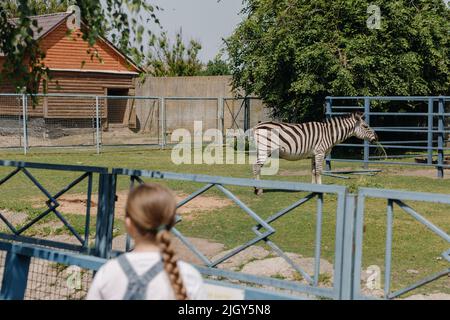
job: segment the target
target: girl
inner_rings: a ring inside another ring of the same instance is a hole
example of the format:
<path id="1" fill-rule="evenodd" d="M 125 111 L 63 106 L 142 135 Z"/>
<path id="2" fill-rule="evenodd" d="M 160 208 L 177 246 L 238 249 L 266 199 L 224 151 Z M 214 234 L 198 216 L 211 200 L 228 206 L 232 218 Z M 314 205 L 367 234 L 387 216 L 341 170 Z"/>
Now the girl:
<path id="1" fill-rule="evenodd" d="M 164 300 L 169 299 L 183 300 L 188 299 L 206 299 L 202 278 L 198 271 L 187 263 L 176 261 L 171 245 L 171 235 L 169 231 L 175 222 L 176 200 L 172 193 L 167 188 L 153 183 L 140 185 L 131 191 L 127 199 L 125 223 L 128 234 L 134 239 L 135 245 L 134 250 L 109 261 L 97 272 L 87 296 L 87 300 L 152 299 Z"/>

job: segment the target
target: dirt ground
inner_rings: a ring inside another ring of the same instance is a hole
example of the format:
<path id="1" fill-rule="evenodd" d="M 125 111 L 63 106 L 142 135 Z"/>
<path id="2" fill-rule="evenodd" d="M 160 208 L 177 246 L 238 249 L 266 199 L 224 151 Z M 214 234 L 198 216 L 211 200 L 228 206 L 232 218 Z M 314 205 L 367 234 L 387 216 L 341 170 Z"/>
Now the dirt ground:
<path id="1" fill-rule="evenodd" d="M 421 177 L 425 177 L 429 178 L 438 179 L 437 176 L 437 170 L 435 169 L 413 169 L 411 170 L 400 170 L 402 171 L 395 170 L 389 171 L 390 174 L 395 175 L 402 176 Z M 446 169 L 448 170 L 444 170 L 444 179 L 450 179 L 450 170 Z"/>
<path id="2" fill-rule="evenodd" d="M 193 219 L 197 214 L 212 211 L 229 206 L 233 203 L 231 200 L 212 196 L 201 195 L 201 196 L 195 198 L 178 209 L 178 213 L 186 220 Z M 85 215 L 87 203 L 86 195 L 73 194 L 75 195 L 65 195 L 58 199 L 60 205 L 59 210 L 66 213 L 80 214 Z M 117 198 L 115 210 L 115 216 L 119 218 L 124 218 L 125 208 L 128 191 L 119 191 L 117 194 Z M 95 214 L 97 206 L 97 201 L 98 195 L 93 193 L 91 203 L 92 213 Z M 177 194 L 176 197 L 177 201 L 180 201 L 188 196 L 185 194 Z"/>
<path id="3" fill-rule="evenodd" d="M 43 132 L 42 137 L 34 136 L 28 136 L 28 144 L 30 147 L 37 146 L 43 146 L 47 147 L 56 146 L 95 146 L 95 129 L 88 128 L 86 133 L 69 134 L 63 137 L 50 139 L 45 137 Z M 145 145 L 150 144 L 158 144 L 158 136 L 152 133 L 135 133 L 127 128 L 114 128 L 114 130 L 101 132 L 102 144 L 106 145 L 111 144 L 116 145 L 139 144 Z M 21 147 L 23 143 L 23 138 L 20 134 L 14 135 L 0 136 L 0 147 Z"/>
<path id="4" fill-rule="evenodd" d="M 423 177 L 437 179 L 437 171 L 435 168 L 425 169 L 401 168 L 403 169 L 384 167 L 379 168 L 375 168 L 382 170 L 379 174 L 386 174 L 398 176 Z M 281 176 L 307 176 L 311 175 L 311 170 L 288 170 L 280 169 L 279 174 Z M 444 179 L 450 179 L 450 169 L 444 169 Z M 334 169 L 337 171 L 355 170 L 355 168 L 347 167 Z M 357 177 L 354 175 L 347 175 L 350 177 Z M 371 167 L 370 169 L 376 169 Z"/>

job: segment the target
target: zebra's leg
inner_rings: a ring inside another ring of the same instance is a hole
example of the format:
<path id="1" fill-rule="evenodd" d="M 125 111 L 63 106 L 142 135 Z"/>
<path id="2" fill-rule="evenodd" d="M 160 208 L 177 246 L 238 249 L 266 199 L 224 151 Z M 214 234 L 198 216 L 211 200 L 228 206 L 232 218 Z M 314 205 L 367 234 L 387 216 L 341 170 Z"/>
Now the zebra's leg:
<path id="1" fill-rule="evenodd" d="M 257 153 L 257 157 L 256 161 L 253 165 L 253 172 L 256 180 L 260 180 L 260 177 L 261 169 L 271 154 L 271 151 L 265 150 L 258 150 Z M 255 187 L 254 192 L 258 196 L 263 194 L 263 190 L 264 189 Z"/>
<path id="2" fill-rule="evenodd" d="M 253 164 L 253 173 L 255 177 L 256 180 L 260 180 L 260 175 L 263 164 L 256 162 L 257 163 Z M 264 189 L 255 187 L 254 189 L 254 193 L 259 196 L 260 195 L 262 195 Z"/>
<path id="3" fill-rule="evenodd" d="M 314 156 L 315 160 L 315 171 L 316 183 L 318 184 L 322 184 L 322 180 L 323 164 L 324 159 L 325 155 L 324 153 L 319 153 Z"/>
<path id="4" fill-rule="evenodd" d="M 310 183 L 315 184 L 317 183 L 316 176 L 315 159 L 313 156 L 311 159 L 311 166 L 312 182 Z"/>

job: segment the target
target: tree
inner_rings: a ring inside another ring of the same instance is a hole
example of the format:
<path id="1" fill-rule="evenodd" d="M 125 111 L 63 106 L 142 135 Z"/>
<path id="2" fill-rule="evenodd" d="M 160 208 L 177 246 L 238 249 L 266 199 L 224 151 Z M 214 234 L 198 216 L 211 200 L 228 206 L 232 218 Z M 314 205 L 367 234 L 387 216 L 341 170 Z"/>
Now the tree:
<path id="1" fill-rule="evenodd" d="M 205 70 L 201 71 L 201 75 L 206 76 L 231 75 L 230 69 L 228 63 L 224 60 L 223 59 L 221 54 L 218 54 L 214 59 L 209 61 L 206 66 Z"/>
<path id="2" fill-rule="evenodd" d="M 198 58 L 198 54 L 201 49 L 201 43 L 191 39 L 187 45 L 183 42 L 182 29 L 176 35 L 174 44 L 172 44 L 168 37 L 167 32 L 162 32 L 161 36 L 151 38 L 150 45 L 152 51 L 149 55 L 146 68 L 150 75 L 159 77 L 170 76 L 192 76 L 199 75 L 202 69 L 202 64 Z"/>
<path id="3" fill-rule="evenodd" d="M 243 88 L 246 92 L 258 94 L 272 110 L 274 115 L 288 121 L 298 121 L 322 118 L 324 98 L 328 95 L 438 95 L 450 93 L 450 12 L 442 0 L 341 0 L 337 1 L 321 0 L 244 0 L 244 13 L 246 17 L 226 42 L 229 55 L 234 87 Z M 375 28 L 378 18 L 369 5 L 377 4 L 381 10 L 380 29 Z"/>
<path id="4" fill-rule="evenodd" d="M 69 1 L 65 0 L 28 0 L 29 9 L 37 15 L 47 14 L 59 12 L 64 12 L 68 9 Z M 13 18 L 19 16 L 19 0 L 4 0 L 3 6 L 9 17 Z"/>
<path id="5" fill-rule="evenodd" d="M 2 69 L 2 77 L 7 79 L 18 88 L 25 88 L 26 93 L 37 93 L 41 80 L 45 81 L 51 77 L 48 69 L 43 62 L 46 54 L 40 50 L 38 41 L 34 36 L 35 32 L 39 32 L 40 28 L 35 20 L 28 18 L 47 10 L 55 10 L 66 5 L 61 1 L 12 0 L 0 2 L 0 51 L 6 56 Z M 125 54 L 129 55 L 139 64 L 143 58 L 143 36 L 146 31 L 151 37 L 152 33 L 147 26 L 152 22 L 159 26 L 159 21 L 156 16 L 156 12 L 160 7 L 149 5 L 147 1 L 135 0 L 104 0 L 104 8 L 101 1 L 81 0 L 71 0 L 66 3 L 75 4 L 80 8 L 82 20 L 88 27 L 83 34 L 83 38 L 92 47 L 100 36 L 105 37 L 109 35 L 113 43 L 119 47 Z M 13 16 L 17 17 L 13 25 L 9 19 Z M 41 4 L 52 4 L 46 10 Z M 92 52 L 92 58 L 96 54 Z"/>

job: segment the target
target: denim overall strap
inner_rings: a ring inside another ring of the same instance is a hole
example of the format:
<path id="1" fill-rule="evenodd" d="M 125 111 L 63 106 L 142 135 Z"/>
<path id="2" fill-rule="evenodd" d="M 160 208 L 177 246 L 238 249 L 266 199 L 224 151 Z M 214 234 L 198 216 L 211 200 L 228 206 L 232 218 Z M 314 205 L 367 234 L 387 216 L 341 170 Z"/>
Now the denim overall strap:
<path id="1" fill-rule="evenodd" d="M 133 268 L 124 254 L 123 254 L 118 257 L 118 261 L 120 265 L 128 279 L 128 284 L 126 292 L 122 300 L 146 300 L 146 293 L 148 285 L 164 268 L 164 265 L 162 261 L 159 261 L 140 277 Z"/>

